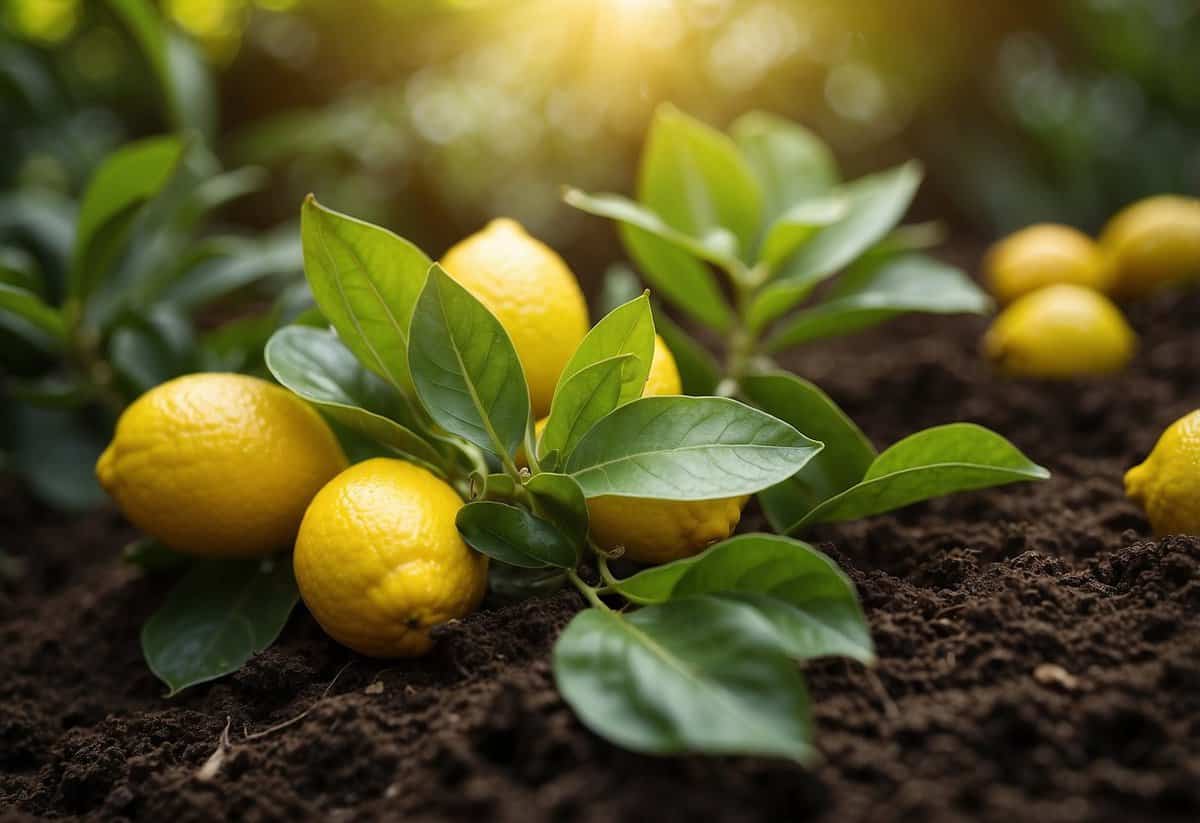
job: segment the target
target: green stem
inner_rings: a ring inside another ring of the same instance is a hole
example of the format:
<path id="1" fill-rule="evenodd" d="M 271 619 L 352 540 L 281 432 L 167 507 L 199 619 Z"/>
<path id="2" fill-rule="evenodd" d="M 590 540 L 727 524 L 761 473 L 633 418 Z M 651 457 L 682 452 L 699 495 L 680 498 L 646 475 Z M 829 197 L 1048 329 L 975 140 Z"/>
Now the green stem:
<path id="1" fill-rule="evenodd" d="M 602 601 L 596 588 L 584 582 L 574 569 L 566 571 L 566 576 L 572 583 L 584 596 L 593 607 L 606 611 L 613 611 L 610 607 Z"/>
<path id="2" fill-rule="evenodd" d="M 733 396 L 740 391 L 740 382 L 748 373 L 759 346 L 758 336 L 749 323 L 749 312 L 764 277 L 758 269 L 746 269 L 728 271 L 733 288 L 736 320 L 729 336 L 730 342 L 724 364 L 724 375 L 717 391 L 718 395 Z"/>

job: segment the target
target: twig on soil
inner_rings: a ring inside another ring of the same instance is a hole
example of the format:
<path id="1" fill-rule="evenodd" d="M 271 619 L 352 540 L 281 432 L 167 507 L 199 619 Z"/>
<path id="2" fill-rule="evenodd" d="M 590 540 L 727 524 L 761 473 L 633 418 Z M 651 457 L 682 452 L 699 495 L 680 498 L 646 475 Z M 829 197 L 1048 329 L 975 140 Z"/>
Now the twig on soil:
<path id="1" fill-rule="evenodd" d="M 195 779 L 206 782 L 212 780 L 219 773 L 228 752 L 231 748 L 229 733 L 232 720 L 232 716 L 227 716 L 227 721 L 222 732 L 216 749 L 195 774 Z"/>
<path id="2" fill-rule="evenodd" d="M 355 662 L 351 660 L 346 663 L 335 675 L 323 692 L 312 705 L 296 716 L 260 731 L 253 733 L 244 728 L 244 741 L 259 739 L 290 726 L 302 720 L 316 708 L 321 702 L 327 698 L 335 684 L 344 672 Z"/>

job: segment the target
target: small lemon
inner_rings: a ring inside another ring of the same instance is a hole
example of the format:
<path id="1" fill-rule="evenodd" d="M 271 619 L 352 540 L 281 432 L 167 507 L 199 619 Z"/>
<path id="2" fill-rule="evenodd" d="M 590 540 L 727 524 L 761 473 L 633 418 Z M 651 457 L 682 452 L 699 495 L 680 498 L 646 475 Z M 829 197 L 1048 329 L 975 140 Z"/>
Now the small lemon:
<path id="1" fill-rule="evenodd" d="M 1170 195 L 1161 195 L 1142 200 L 1127 207 L 1110 220 L 1100 237 L 1100 246 L 1113 273 L 1113 293 L 1123 297 L 1138 297 L 1200 276 L 1200 199 Z"/>
<path id="2" fill-rule="evenodd" d="M 1019 298 L 998 316 L 985 336 L 983 345 L 985 353 L 1003 372 L 1014 376 L 1044 378 L 1064 378 L 1111 373 L 1125 367 L 1136 347 L 1136 337 L 1118 308 L 1106 297 L 1093 290 L 1073 285 L 1061 284 L 1046 287 Z"/>
<path id="3" fill-rule="evenodd" d="M 575 276 L 557 253 L 527 233 L 519 223 L 509 219 L 497 219 L 451 248 L 440 261 L 443 268 L 494 314 L 510 337 L 523 367 L 530 390 L 533 414 L 539 417 L 548 413 L 554 389 L 564 367 L 589 328 L 586 302 Z"/>
<path id="4" fill-rule="evenodd" d="M 454 489 L 424 468 L 397 459 L 375 458 L 346 469 L 319 491 L 306 512 L 295 545 L 294 564 L 297 582 L 304 602 L 324 630 L 337 641 L 367 656 L 404 657 L 423 654 L 431 647 L 430 628 L 468 614 L 478 606 L 486 591 L 488 559 L 465 545 L 456 527 L 456 516 L 463 503 Z"/>
<path id="5" fill-rule="evenodd" d="M 604 549 L 624 548 L 625 556 L 639 563 L 658 564 L 696 554 L 711 544 L 729 536 L 737 524 L 748 496 L 696 501 L 680 501 L 612 496 L 602 496 L 588 499 L 590 535 Z M 682 394 L 682 384 L 673 354 L 661 337 L 656 337 L 655 351 L 643 396 L 659 396 Z"/>
<path id="6" fill-rule="evenodd" d="M 1109 286 L 1109 272 L 1097 245 L 1090 237 L 1071 227 L 1058 224 L 1037 224 L 1021 230 L 999 241 L 990 248 L 984 259 L 984 273 L 989 289 L 999 302 L 1004 304 L 1045 286 L 1060 283 L 1070 283 L 1103 291 Z"/>
<path id="7" fill-rule="evenodd" d="M 288 546 L 295 536 L 306 506 L 321 486 L 347 466 L 347 460 L 334 434 L 316 411 L 288 391 L 266 381 L 238 374 L 208 373 L 180 377 L 151 389 L 127 408 L 118 420 L 114 437 L 95 467 L 100 483 L 137 527 L 180 553 L 214 557 L 265 554 Z"/>
<path id="8" fill-rule="evenodd" d="M 1158 535 L 1175 534 L 1200 535 L 1200 409 L 1190 413 L 1171 424 L 1163 433 L 1149 456 L 1144 462 L 1128 471 L 1124 479 L 1127 496 L 1143 507 L 1154 530 Z"/>

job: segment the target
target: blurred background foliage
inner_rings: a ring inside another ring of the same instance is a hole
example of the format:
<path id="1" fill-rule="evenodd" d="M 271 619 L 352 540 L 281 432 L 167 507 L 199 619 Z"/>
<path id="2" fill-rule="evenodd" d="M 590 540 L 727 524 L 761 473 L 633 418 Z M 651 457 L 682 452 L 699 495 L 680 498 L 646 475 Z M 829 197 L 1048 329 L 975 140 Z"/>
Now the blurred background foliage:
<path id="1" fill-rule="evenodd" d="M 263 165 L 273 174 L 265 190 L 230 206 L 229 217 L 248 227 L 268 227 L 294 218 L 303 194 L 314 190 L 325 204 L 386 224 L 437 253 L 496 214 L 514 216 L 564 252 L 586 278 L 620 255 L 612 229 L 559 203 L 560 185 L 628 192 L 636 172 L 637 152 L 653 109 L 663 99 L 720 127 L 750 108 L 764 108 L 800 121 L 830 141 L 849 177 L 917 155 L 930 172 L 917 215 L 947 218 L 958 237 L 983 237 L 1047 217 L 1094 229 L 1122 204 L 1154 191 L 1200 192 L 1200 5 L 1193 0 L 1014 0 L 1002 4 L 954 0 L 161 0 L 162 12 L 199 44 L 216 78 L 220 120 L 212 146 L 226 166 Z M 110 4 L 96 0 L 5 0 L 0 21 L 0 188 L 42 188 L 74 194 L 98 159 L 125 139 L 164 130 L 162 91 Z"/>

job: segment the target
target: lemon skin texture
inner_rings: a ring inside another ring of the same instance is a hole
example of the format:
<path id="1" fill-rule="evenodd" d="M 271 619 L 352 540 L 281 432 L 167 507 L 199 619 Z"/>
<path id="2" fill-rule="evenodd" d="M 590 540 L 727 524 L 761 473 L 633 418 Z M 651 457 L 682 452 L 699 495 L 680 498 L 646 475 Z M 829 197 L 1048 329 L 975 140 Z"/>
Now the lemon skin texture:
<path id="1" fill-rule="evenodd" d="M 301 597 L 318 623 L 335 640 L 364 655 L 383 658 L 420 656 L 431 648 L 430 628 L 468 614 L 478 606 L 486 591 L 488 559 L 465 545 L 454 522 L 463 502 L 453 488 L 424 468 L 397 459 L 375 458 L 346 469 L 320 490 L 305 513 L 295 545 L 294 566 Z"/>
<path id="2" fill-rule="evenodd" d="M 177 552 L 204 557 L 238 557 L 266 554 L 291 545 L 307 505 L 318 490 L 348 464 L 334 433 L 314 409 L 286 390 L 264 380 L 237 374 L 210 373 L 183 376 L 151 389 L 128 407 L 118 420 L 114 437 L 96 465 L 98 481 L 134 525 Z"/>
<path id="3" fill-rule="evenodd" d="M 1177 534 L 1200 535 L 1200 409 L 1177 420 L 1164 431 L 1148 458 L 1141 464 L 1129 470 L 1124 479 L 1127 496 L 1143 507 L 1154 530 L 1158 535 Z"/>
<path id="4" fill-rule="evenodd" d="M 1128 363 L 1136 348 L 1136 336 L 1117 307 L 1102 294 L 1079 286 L 1061 284 L 1044 288 L 1019 298 L 998 316 L 985 336 L 983 346 L 985 354 L 1002 372 L 1011 376 L 1056 379 L 1102 375 L 1118 371 Z"/>
<path id="5" fill-rule="evenodd" d="M 999 241 L 989 249 L 984 260 L 984 274 L 989 290 L 1002 305 L 1043 287 L 1059 283 L 1069 283 L 1104 291 L 1110 286 L 1110 269 L 1106 267 L 1098 245 L 1089 237 L 1076 229 L 1061 224 L 1037 224 L 1021 230 Z"/>
<path id="6" fill-rule="evenodd" d="M 1164 288 L 1200 278 L 1200 199 L 1169 195 L 1161 195 L 1142 200 L 1126 208 L 1113 217 L 1100 236 L 1100 247 L 1113 273 L 1113 293 L 1121 297 L 1136 298 Z"/>
<path id="7" fill-rule="evenodd" d="M 658 564 L 694 555 L 731 534 L 739 521 L 748 496 L 696 501 L 676 501 L 648 498 L 602 496 L 588 499 L 590 536 L 605 550 L 624 549 L 624 556 L 639 563 Z M 682 383 L 673 355 L 661 337 L 657 337 L 654 355 L 643 396 L 677 395 L 682 393 Z"/>
<path id="8" fill-rule="evenodd" d="M 542 242 L 532 237 L 515 220 L 497 219 L 451 248 L 440 261 L 443 268 L 495 316 L 509 335 L 523 367 L 530 391 L 533 415 L 538 418 L 548 413 L 555 386 L 564 367 L 590 327 L 585 297 L 574 275 L 560 256 Z"/>

